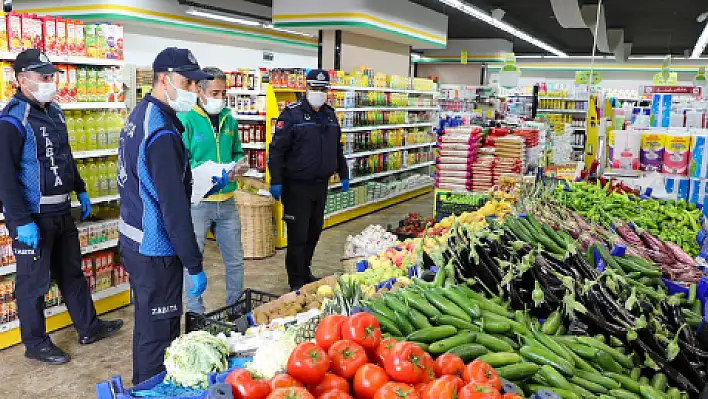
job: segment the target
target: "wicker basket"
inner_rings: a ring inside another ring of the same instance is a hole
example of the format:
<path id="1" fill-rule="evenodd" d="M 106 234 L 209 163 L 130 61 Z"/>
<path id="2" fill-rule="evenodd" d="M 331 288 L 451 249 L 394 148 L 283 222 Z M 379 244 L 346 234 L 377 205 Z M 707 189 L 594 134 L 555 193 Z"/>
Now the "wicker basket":
<path id="1" fill-rule="evenodd" d="M 269 257 L 275 254 L 273 235 L 272 206 L 274 201 L 272 197 L 260 195 L 239 189 L 235 191 L 234 195 L 241 222 L 241 236 L 245 259 L 260 259 Z M 239 178 L 239 187 L 246 185 L 260 189 L 268 190 L 268 184 L 259 180 L 248 178 Z"/>

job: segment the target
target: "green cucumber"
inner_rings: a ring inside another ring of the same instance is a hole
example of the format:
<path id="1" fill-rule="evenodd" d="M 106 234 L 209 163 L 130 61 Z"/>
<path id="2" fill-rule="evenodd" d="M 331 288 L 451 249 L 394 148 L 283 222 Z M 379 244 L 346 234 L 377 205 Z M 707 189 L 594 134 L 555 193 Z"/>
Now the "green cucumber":
<path id="1" fill-rule="evenodd" d="M 622 366 L 617 362 L 606 352 L 602 350 L 598 350 L 595 357 L 594 362 L 596 364 L 604 371 L 619 373 L 623 371 Z"/>
<path id="2" fill-rule="evenodd" d="M 569 362 L 547 349 L 536 346 L 523 346 L 519 351 L 524 358 L 540 365 L 548 365 L 553 367 L 565 375 L 569 376 L 573 374 L 573 367 Z"/>
<path id="3" fill-rule="evenodd" d="M 663 393 L 658 391 L 652 387 L 648 385 L 644 385 L 640 387 L 640 394 L 643 399 L 665 399 L 665 395 Z"/>
<path id="4" fill-rule="evenodd" d="M 573 366 L 575 366 L 575 362 L 568 349 L 561 344 L 552 339 L 548 336 L 536 329 L 532 329 L 532 334 L 536 339 L 539 343 L 554 353 L 570 363 Z"/>
<path id="5" fill-rule="evenodd" d="M 589 372 L 596 373 L 599 371 L 588 362 L 584 359 L 579 356 L 574 352 L 570 350 L 570 354 L 573 359 L 574 360 L 576 369 Z M 560 343 L 564 344 L 563 342 Z"/>
<path id="6" fill-rule="evenodd" d="M 484 346 L 490 350 L 494 352 L 513 352 L 513 348 L 510 344 L 503 340 L 485 333 L 478 333 L 475 342 Z"/>
<path id="7" fill-rule="evenodd" d="M 442 315 L 433 318 L 433 322 L 439 325 L 450 325 L 455 327 L 460 330 L 464 330 L 481 331 L 479 327 L 474 324 L 458 318 L 453 316 L 446 315 Z"/>
<path id="8" fill-rule="evenodd" d="M 483 311 L 486 310 L 508 318 L 514 317 L 513 316 L 505 307 L 497 304 L 484 297 L 482 294 L 476 292 L 468 287 L 464 285 L 459 285 L 454 288 L 466 296 L 476 303 Z"/>
<path id="9" fill-rule="evenodd" d="M 440 267 L 442 268 L 439 268 L 432 282 L 432 286 L 436 288 L 442 288 L 444 285 L 446 277 L 446 273 L 444 268 Z"/>
<path id="10" fill-rule="evenodd" d="M 667 398 L 670 399 L 680 399 L 681 395 L 680 396 L 680 391 L 679 389 L 675 387 L 670 387 L 672 388 L 669 388 L 666 394 Z"/>
<path id="11" fill-rule="evenodd" d="M 478 321 L 475 321 L 484 331 L 491 334 L 498 333 L 503 333 L 508 332 L 511 328 L 511 324 L 507 321 L 488 319 L 490 318 L 484 318 Z"/>
<path id="12" fill-rule="evenodd" d="M 395 320 L 395 315 L 394 311 L 389 308 L 380 300 L 369 300 L 363 304 L 369 309 L 373 311 L 382 315 L 391 320 Z"/>
<path id="13" fill-rule="evenodd" d="M 429 350 L 429 345 L 425 343 L 412 341 L 411 342 L 420 347 L 423 351 L 428 352 Z"/>
<path id="14" fill-rule="evenodd" d="M 662 373 L 656 373 L 652 378 L 650 384 L 653 388 L 660 392 L 664 392 L 666 389 L 668 385 L 668 379 L 666 375 Z"/>
<path id="15" fill-rule="evenodd" d="M 409 306 L 408 311 L 408 315 L 409 319 L 413 325 L 417 329 L 422 329 L 432 327 L 427 317 L 419 311 Z"/>
<path id="16" fill-rule="evenodd" d="M 457 330 L 454 326 L 440 326 L 427 328 L 416 331 L 406 337 L 410 340 L 418 342 L 430 343 L 444 339 L 452 336 L 456 334 Z"/>
<path id="17" fill-rule="evenodd" d="M 525 362 L 521 362 L 517 364 L 512 364 L 500 367 L 496 369 L 499 376 L 504 379 L 510 381 L 522 381 L 526 379 L 531 377 L 537 373 L 540 367 L 533 363 Z"/>
<path id="18" fill-rule="evenodd" d="M 445 314 L 457 317 L 463 320 L 470 322 L 471 318 L 467 313 L 454 303 L 446 298 L 441 294 L 432 290 L 427 290 L 422 292 L 425 297 L 429 302 L 440 310 L 442 314 Z"/>
<path id="19" fill-rule="evenodd" d="M 579 356 L 585 359 L 594 360 L 599 349 L 582 344 L 576 343 L 567 343 L 566 346 Z"/>
<path id="20" fill-rule="evenodd" d="M 579 342 L 586 345 L 591 346 L 606 352 L 617 362 L 624 367 L 630 369 L 635 366 L 631 357 L 628 356 L 616 349 L 611 347 L 603 342 L 600 342 L 599 340 L 589 337 L 581 336 L 576 338 Z"/>
<path id="21" fill-rule="evenodd" d="M 544 365 L 540 368 L 539 372 L 541 375 L 551 386 L 563 389 L 572 390 L 573 386 L 569 382 L 563 375 L 550 365 Z"/>
<path id="22" fill-rule="evenodd" d="M 395 318 L 394 320 L 400 331 L 406 336 L 410 334 L 415 331 L 413 326 L 404 314 L 394 311 Z"/>
<path id="23" fill-rule="evenodd" d="M 640 399 L 642 398 L 638 395 L 632 392 L 625 390 L 621 389 L 617 389 L 615 390 L 611 390 L 610 393 L 614 398 L 621 399 Z"/>
<path id="24" fill-rule="evenodd" d="M 542 326 L 542 332 L 547 335 L 553 335 L 558 329 L 561 323 L 562 318 L 559 312 L 555 311 L 549 315 Z"/>
<path id="25" fill-rule="evenodd" d="M 472 331 L 461 331 L 455 335 L 438 341 L 436 341 L 429 345 L 429 349 L 428 352 L 434 355 L 436 355 L 444 353 L 455 347 L 465 344 L 474 343 L 477 335 L 477 333 Z"/>
<path id="26" fill-rule="evenodd" d="M 585 379 L 578 376 L 572 376 L 569 381 L 570 382 L 578 386 L 580 386 L 596 394 L 608 393 L 610 391 L 606 387 L 591 381 Z"/>
<path id="27" fill-rule="evenodd" d="M 470 362 L 487 353 L 488 353 L 488 349 L 485 346 L 477 344 L 464 344 L 455 347 L 445 352 L 459 356 L 463 361 L 466 364 Z"/>
<path id="28" fill-rule="evenodd" d="M 459 291 L 451 289 L 445 289 L 442 293 L 445 297 L 451 301 L 459 307 L 464 311 L 473 319 L 479 318 L 482 314 L 480 306 L 476 303 L 471 301 Z"/>
<path id="29" fill-rule="evenodd" d="M 411 309 L 406 304 L 395 296 L 396 295 L 388 294 L 383 297 L 384 302 L 386 306 L 394 311 L 399 312 L 405 315 Z"/>
<path id="30" fill-rule="evenodd" d="M 486 363 L 495 368 L 500 367 L 516 364 L 521 362 L 521 356 L 515 353 L 511 352 L 507 353 L 503 352 L 497 353 L 492 353 L 482 356 L 477 359 Z"/>
<path id="31" fill-rule="evenodd" d="M 382 331 L 387 332 L 394 336 L 402 336 L 403 334 L 398 327 L 395 322 L 380 314 L 374 312 L 374 316 L 378 321 Z"/>
<path id="32" fill-rule="evenodd" d="M 595 372 L 593 373 L 583 373 L 582 378 L 588 381 L 595 383 L 604 387 L 609 390 L 616 389 L 620 389 L 621 386 L 620 383 L 609 377 L 600 374 Z"/>
<path id="33" fill-rule="evenodd" d="M 640 386 L 645 385 L 647 385 L 648 386 L 650 382 L 649 378 L 646 376 L 641 376 L 638 382 Z"/>
<path id="34" fill-rule="evenodd" d="M 597 395 L 594 394 L 588 390 L 579 385 L 574 385 L 573 387 L 573 391 L 580 396 L 585 399 L 592 399 L 596 398 Z"/>
<path id="35" fill-rule="evenodd" d="M 425 315 L 426 317 L 431 318 L 442 314 L 436 307 L 432 305 L 422 296 L 410 290 L 403 290 L 401 295 L 410 306 L 416 309 Z"/>
<path id="36" fill-rule="evenodd" d="M 603 375 L 611 378 L 616 381 L 625 389 L 632 392 L 639 394 L 640 384 L 636 381 L 627 376 L 620 374 L 612 372 L 604 372 Z"/>
<path id="37" fill-rule="evenodd" d="M 542 389 L 547 390 L 554 392 L 559 395 L 563 399 L 582 399 L 579 395 L 574 392 L 570 390 L 540 385 L 531 384 L 527 386 L 531 393 L 534 393 Z"/>

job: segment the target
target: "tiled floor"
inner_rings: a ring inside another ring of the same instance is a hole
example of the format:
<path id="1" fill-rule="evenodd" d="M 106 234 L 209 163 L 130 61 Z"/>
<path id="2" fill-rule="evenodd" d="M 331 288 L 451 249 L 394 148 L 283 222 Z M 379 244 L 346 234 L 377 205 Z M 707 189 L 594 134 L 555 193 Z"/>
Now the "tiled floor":
<path id="1" fill-rule="evenodd" d="M 128 307 L 106 314 L 105 318 L 123 318 L 127 325 L 116 336 L 88 347 L 78 345 L 75 330 L 67 328 L 52 334 L 53 341 L 72 355 L 72 362 L 63 366 L 47 366 L 27 360 L 23 356 L 24 348 L 19 345 L 0 352 L 0 398 L 37 399 L 72 398 L 95 398 L 94 384 L 115 375 L 121 375 L 129 384 L 131 374 L 132 308 Z M 426 217 L 432 215 L 432 195 L 425 195 L 412 200 L 331 228 L 323 232 L 313 262 L 313 274 L 323 277 L 340 271 L 340 261 L 346 236 L 358 233 L 369 224 L 394 224 L 409 212 L 419 212 Z M 284 293 L 288 289 L 284 266 L 284 251 L 279 251 L 276 255 L 266 260 L 246 261 L 245 286 L 273 293 Z M 208 310 L 221 306 L 224 300 L 224 276 L 223 263 L 214 242 L 209 242 L 205 251 L 205 265 L 210 282 L 205 298 Z"/>

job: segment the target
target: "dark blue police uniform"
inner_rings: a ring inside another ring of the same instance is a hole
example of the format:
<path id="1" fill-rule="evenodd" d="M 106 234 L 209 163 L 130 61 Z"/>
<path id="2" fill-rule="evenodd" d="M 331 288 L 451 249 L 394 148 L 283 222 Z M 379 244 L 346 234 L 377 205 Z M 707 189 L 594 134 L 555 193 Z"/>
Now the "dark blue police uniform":
<path id="1" fill-rule="evenodd" d="M 282 185 L 282 199 L 287 227 L 287 242 L 286 267 L 290 286 L 294 288 L 299 287 L 313 279 L 310 268 L 314 251 L 322 230 L 329 178 L 336 172 L 342 180 L 349 180 L 349 173 L 341 142 L 341 130 L 334 109 L 325 103 L 316 113 L 304 97 L 300 101 L 287 105 L 280 115 L 276 123 L 275 134 L 269 148 L 268 166 L 271 177 L 271 185 Z M 326 74 L 327 85 L 330 79 Z"/>
<path id="2" fill-rule="evenodd" d="M 100 326 L 90 294 L 88 285 L 81 268 L 81 255 L 77 229 L 71 215 L 71 192 L 81 193 L 86 191 L 86 186 L 78 172 L 68 141 L 68 135 L 63 112 L 55 102 L 44 106 L 25 97 L 19 90 L 2 111 L 0 119 L 0 200 L 11 237 L 17 237 L 17 228 L 32 222 L 36 223 L 41 234 L 38 247 L 34 248 L 17 240 L 12 240 L 17 266 L 15 290 L 22 340 L 29 352 L 36 352 L 52 344 L 46 332 L 44 312 L 45 306 L 45 295 L 48 291 L 51 277 L 57 281 L 76 329 L 82 337 L 89 335 Z"/>
<path id="3" fill-rule="evenodd" d="M 202 271 L 202 255 L 195 238 L 191 215 L 191 203 L 192 176 L 187 153 L 181 137 L 184 128 L 171 107 L 148 93 L 131 113 L 120 134 L 118 162 L 118 185 L 121 201 L 119 228 L 120 234 L 120 254 L 134 293 L 135 323 L 133 341 L 133 383 L 137 384 L 163 371 L 164 351 L 174 339 L 179 336 L 182 307 L 183 267 L 192 275 Z M 201 72 L 195 61 L 178 59 L 188 51 L 171 48 L 161 52 L 152 67 L 156 71 L 165 71 L 166 66 L 159 63 L 165 57 L 172 62 L 190 64 L 202 79 L 211 76 Z"/>

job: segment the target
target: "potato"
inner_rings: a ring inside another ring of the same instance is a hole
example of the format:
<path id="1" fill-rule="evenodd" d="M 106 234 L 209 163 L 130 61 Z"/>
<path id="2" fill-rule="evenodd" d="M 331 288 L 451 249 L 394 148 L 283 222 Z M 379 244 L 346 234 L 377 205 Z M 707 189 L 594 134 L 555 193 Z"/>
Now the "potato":
<path id="1" fill-rule="evenodd" d="M 321 307 L 321 303 L 317 301 L 314 301 L 309 304 L 308 309 L 319 309 Z"/>
<path id="2" fill-rule="evenodd" d="M 268 324 L 270 320 L 269 319 L 269 315 L 264 312 L 256 312 L 254 316 L 255 316 L 255 321 L 257 325 L 259 325 Z"/>

